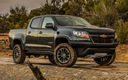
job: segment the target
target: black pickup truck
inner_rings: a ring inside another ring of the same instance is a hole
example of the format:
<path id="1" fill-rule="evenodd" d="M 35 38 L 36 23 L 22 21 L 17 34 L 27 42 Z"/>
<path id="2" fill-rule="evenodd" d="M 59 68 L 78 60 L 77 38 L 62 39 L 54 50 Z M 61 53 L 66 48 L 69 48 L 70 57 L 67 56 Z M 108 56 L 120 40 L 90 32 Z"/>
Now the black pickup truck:
<path id="1" fill-rule="evenodd" d="M 115 53 L 115 49 L 118 44 L 117 40 L 117 36 L 114 30 L 112 29 L 106 28 L 102 28 L 95 26 L 92 25 L 85 20 L 79 17 L 63 15 L 41 15 L 43 16 L 39 16 L 32 18 L 29 24 L 27 29 L 18 29 L 10 30 L 9 34 L 10 48 L 13 49 L 13 59 L 15 63 L 19 64 L 24 62 L 26 57 L 26 55 L 43 56 L 48 56 L 50 62 L 59 66 L 69 67 L 70 66 L 74 65 L 77 60 L 78 57 L 90 58 L 94 58 L 94 61 L 98 64 L 102 66 L 107 66 L 113 63 L 115 59 L 116 54 Z"/>

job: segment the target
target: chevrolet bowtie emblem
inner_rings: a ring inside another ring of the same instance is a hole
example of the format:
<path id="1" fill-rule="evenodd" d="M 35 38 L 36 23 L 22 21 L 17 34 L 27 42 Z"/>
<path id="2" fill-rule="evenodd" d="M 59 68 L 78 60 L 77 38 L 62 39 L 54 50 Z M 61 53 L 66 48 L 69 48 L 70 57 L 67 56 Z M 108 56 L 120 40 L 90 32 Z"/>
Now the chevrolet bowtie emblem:
<path id="1" fill-rule="evenodd" d="M 104 34 L 102 35 L 100 35 L 100 37 L 105 38 L 108 36 Z"/>

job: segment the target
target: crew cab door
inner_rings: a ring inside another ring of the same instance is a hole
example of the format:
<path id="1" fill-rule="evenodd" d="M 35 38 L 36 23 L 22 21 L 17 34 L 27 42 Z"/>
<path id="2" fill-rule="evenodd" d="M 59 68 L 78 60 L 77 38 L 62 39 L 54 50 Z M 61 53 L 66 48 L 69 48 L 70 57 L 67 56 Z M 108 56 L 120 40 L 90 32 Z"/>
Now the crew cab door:
<path id="1" fill-rule="evenodd" d="M 40 17 L 35 17 L 37 18 L 33 18 L 29 25 L 27 29 L 26 43 L 25 46 L 27 51 L 28 50 L 30 51 L 33 50 L 31 51 L 35 50 L 33 51 L 37 50 L 39 45 L 37 45 L 38 39 L 38 35 L 37 37 L 39 26 L 40 26 L 40 22 L 42 18 Z"/>
<path id="2" fill-rule="evenodd" d="M 43 51 L 52 51 L 54 46 L 54 39 L 55 31 L 53 30 L 54 29 L 46 28 L 46 24 L 49 23 L 55 24 L 53 19 L 50 17 L 44 17 L 42 22 L 41 29 L 38 29 L 38 43 L 40 46 L 41 47 L 37 48 Z"/>

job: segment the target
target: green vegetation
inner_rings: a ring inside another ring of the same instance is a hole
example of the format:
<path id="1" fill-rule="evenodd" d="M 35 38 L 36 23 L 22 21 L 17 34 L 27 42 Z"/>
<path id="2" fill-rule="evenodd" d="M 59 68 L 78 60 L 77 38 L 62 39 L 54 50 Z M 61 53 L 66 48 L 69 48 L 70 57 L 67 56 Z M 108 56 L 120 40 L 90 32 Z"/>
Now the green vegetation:
<path id="1" fill-rule="evenodd" d="M 54 14 L 69 15 L 79 16 L 84 18 L 90 22 L 91 24 L 103 27 L 107 27 L 115 29 L 118 36 L 118 41 L 121 43 L 127 43 L 128 41 L 128 4 L 128 0 L 66 0 L 68 1 L 62 0 L 51 0 L 51 2 L 50 4 L 46 3 L 45 5 L 40 5 L 42 6 L 36 9 L 31 10 L 31 12 L 29 13 L 27 13 L 27 10 L 25 6 L 21 6 L 11 7 L 10 9 L 10 13 L 8 14 L 0 15 L 0 32 L 7 32 L 11 29 L 13 29 L 26 28 L 31 18 L 35 16 L 50 14 Z"/>

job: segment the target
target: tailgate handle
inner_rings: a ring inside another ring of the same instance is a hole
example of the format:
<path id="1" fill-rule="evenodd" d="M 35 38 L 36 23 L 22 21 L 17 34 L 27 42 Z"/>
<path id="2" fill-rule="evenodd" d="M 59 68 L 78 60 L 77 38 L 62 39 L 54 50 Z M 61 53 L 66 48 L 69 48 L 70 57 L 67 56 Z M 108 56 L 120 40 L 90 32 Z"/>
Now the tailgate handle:
<path id="1" fill-rule="evenodd" d="M 30 34 L 32 32 L 30 31 L 27 33 Z"/>

